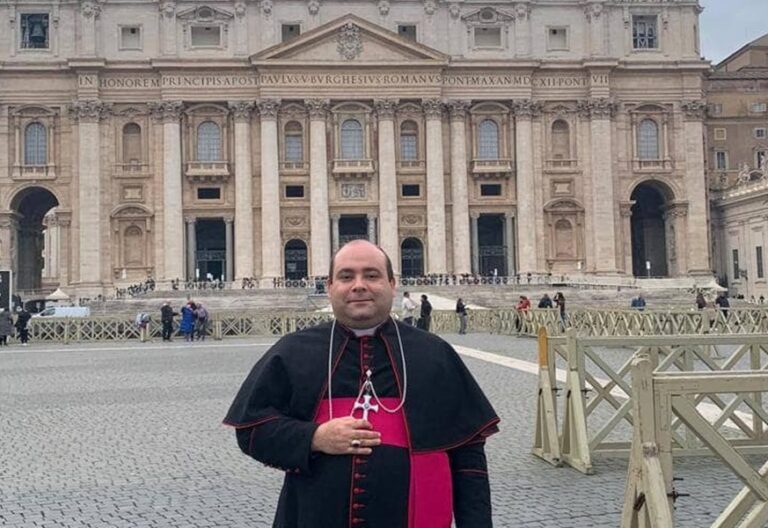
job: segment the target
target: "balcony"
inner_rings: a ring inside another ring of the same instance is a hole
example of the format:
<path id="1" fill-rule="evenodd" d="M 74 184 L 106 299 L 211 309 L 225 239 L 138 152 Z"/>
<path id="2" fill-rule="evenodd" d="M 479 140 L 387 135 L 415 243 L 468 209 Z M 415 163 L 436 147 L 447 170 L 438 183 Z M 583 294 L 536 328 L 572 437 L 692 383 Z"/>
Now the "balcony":
<path id="1" fill-rule="evenodd" d="M 396 168 L 397 172 L 402 173 L 424 173 L 426 169 L 426 164 L 424 160 L 402 160 L 396 162 Z"/>
<path id="2" fill-rule="evenodd" d="M 642 172 L 671 172 L 674 168 L 674 164 L 672 160 L 668 159 L 640 159 L 636 158 L 632 160 L 632 170 Z"/>
<path id="3" fill-rule="evenodd" d="M 186 163 L 185 174 L 189 181 L 199 183 L 217 183 L 226 182 L 230 176 L 230 164 L 225 161 L 194 161 Z"/>
<path id="4" fill-rule="evenodd" d="M 335 178 L 369 178 L 375 171 L 375 162 L 371 159 L 334 159 L 333 161 L 332 172 Z"/>
<path id="5" fill-rule="evenodd" d="M 477 179 L 507 179 L 511 177 L 513 173 L 513 165 L 511 159 L 475 159 L 470 162 L 472 175 Z"/>
<path id="6" fill-rule="evenodd" d="M 545 170 L 550 171 L 557 172 L 561 171 L 564 172 L 576 170 L 578 167 L 578 159 L 549 159 L 545 161 Z"/>
<path id="7" fill-rule="evenodd" d="M 17 165 L 12 168 L 11 179 L 23 181 L 52 180 L 56 178 L 55 165 Z"/>
<path id="8" fill-rule="evenodd" d="M 286 175 L 304 175 L 308 174 L 309 170 L 309 163 L 305 161 L 282 161 L 279 165 L 279 170 L 281 174 Z"/>
<path id="9" fill-rule="evenodd" d="M 146 178 L 150 176 L 150 164 L 133 161 L 129 163 L 114 164 L 113 177 L 120 178 Z"/>

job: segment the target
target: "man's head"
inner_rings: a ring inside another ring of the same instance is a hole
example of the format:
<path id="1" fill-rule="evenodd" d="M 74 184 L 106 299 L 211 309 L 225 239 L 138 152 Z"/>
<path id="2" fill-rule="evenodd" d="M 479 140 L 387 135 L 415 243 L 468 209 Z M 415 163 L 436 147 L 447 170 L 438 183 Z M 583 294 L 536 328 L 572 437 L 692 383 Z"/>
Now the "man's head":
<path id="1" fill-rule="evenodd" d="M 403 294 L 403 297 L 409 298 L 410 297 L 410 293 L 407 291 L 406 290 Z"/>
<path id="2" fill-rule="evenodd" d="M 426 301 L 428 298 L 426 294 L 422 294 L 421 296 L 421 300 L 424 301 Z"/>
<path id="3" fill-rule="evenodd" d="M 331 262 L 328 283 L 328 295 L 337 320 L 348 327 L 358 329 L 371 328 L 385 321 L 391 311 L 396 285 L 390 259 L 382 249 L 368 241 L 356 240 L 348 243 L 338 250 Z"/>

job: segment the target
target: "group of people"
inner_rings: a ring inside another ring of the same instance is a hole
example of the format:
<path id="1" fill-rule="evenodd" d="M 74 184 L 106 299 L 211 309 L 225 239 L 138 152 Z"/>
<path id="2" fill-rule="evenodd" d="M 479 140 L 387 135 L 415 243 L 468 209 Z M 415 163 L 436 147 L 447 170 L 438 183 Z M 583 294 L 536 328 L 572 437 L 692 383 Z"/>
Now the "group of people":
<path id="1" fill-rule="evenodd" d="M 433 308 L 426 294 L 421 294 L 420 312 L 418 320 L 414 320 L 416 308 L 420 306 L 410 297 L 410 292 L 404 291 L 401 305 L 402 309 L 402 320 L 407 324 L 414 325 L 423 330 L 430 331 L 431 321 L 431 315 Z"/>
<path id="2" fill-rule="evenodd" d="M 8 338 L 14 336 L 14 328 L 16 331 L 20 342 L 23 346 L 27 346 L 29 341 L 29 332 L 28 325 L 31 315 L 28 311 L 21 307 L 18 308 L 15 321 L 10 311 L 0 307 L 0 346 L 9 346 Z"/>
<path id="3" fill-rule="evenodd" d="M 181 315 L 179 327 L 179 333 L 184 336 L 185 341 L 190 342 L 196 340 L 204 341 L 207 334 L 210 315 L 207 309 L 202 303 L 190 300 L 181 308 L 180 313 L 175 311 L 171 305 L 170 301 L 166 301 L 163 305 L 161 309 L 162 337 L 163 341 L 172 341 L 173 327 L 175 317 Z"/>
<path id="4" fill-rule="evenodd" d="M 538 303 L 537 308 L 542 309 L 550 309 L 554 308 L 558 309 L 560 317 L 560 323 L 563 327 L 567 326 L 566 299 L 564 295 L 561 291 L 557 291 L 554 297 L 550 297 L 548 293 L 544 293 Z M 518 312 L 525 313 L 531 309 L 531 300 L 525 295 L 520 295 L 518 302 L 515 307 Z M 522 322 L 518 321 L 518 328 L 521 327 Z"/>

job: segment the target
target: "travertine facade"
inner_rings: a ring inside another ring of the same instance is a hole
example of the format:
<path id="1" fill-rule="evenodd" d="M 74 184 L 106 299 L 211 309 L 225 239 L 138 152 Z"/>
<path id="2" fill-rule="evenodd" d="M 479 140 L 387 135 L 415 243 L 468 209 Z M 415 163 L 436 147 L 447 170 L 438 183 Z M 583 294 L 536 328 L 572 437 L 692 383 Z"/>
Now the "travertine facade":
<path id="1" fill-rule="evenodd" d="M 16 269 L 21 290 L 56 283 L 87 294 L 150 277 L 160 280 L 214 276 L 232 280 L 325 274 L 331 251 L 349 239 L 363 237 L 376 241 L 392 255 L 396 270 L 402 274 L 568 272 L 675 276 L 709 273 L 707 190 L 704 180 L 704 122 L 703 81 L 708 65 L 698 57 L 698 1 L 527 1 L 482 3 L 384 0 L 350 4 L 345 1 L 84 2 L 3 2 L 0 13 L 12 30 L 0 33 L 0 246 L 0 265 Z"/>
<path id="2" fill-rule="evenodd" d="M 712 222 L 714 266 L 722 284 L 727 284 L 732 295 L 744 295 L 746 299 L 768 297 L 768 284 L 766 280 L 765 252 L 768 248 L 768 114 L 768 34 L 735 52 L 716 67 L 707 84 L 708 115 L 707 130 L 708 181 L 712 192 Z"/>

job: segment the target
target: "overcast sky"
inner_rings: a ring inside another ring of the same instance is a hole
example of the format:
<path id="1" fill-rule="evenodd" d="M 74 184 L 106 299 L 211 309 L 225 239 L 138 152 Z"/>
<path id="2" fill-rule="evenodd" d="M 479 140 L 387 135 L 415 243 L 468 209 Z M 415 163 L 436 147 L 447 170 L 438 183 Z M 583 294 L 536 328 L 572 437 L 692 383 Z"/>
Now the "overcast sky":
<path id="1" fill-rule="evenodd" d="M 701 44 L 702 54 L 714 64 L 716 64 L 744 45 L 768 32 L 768 0 L 699 0 L 704 9 L 701 15 Z"/>

